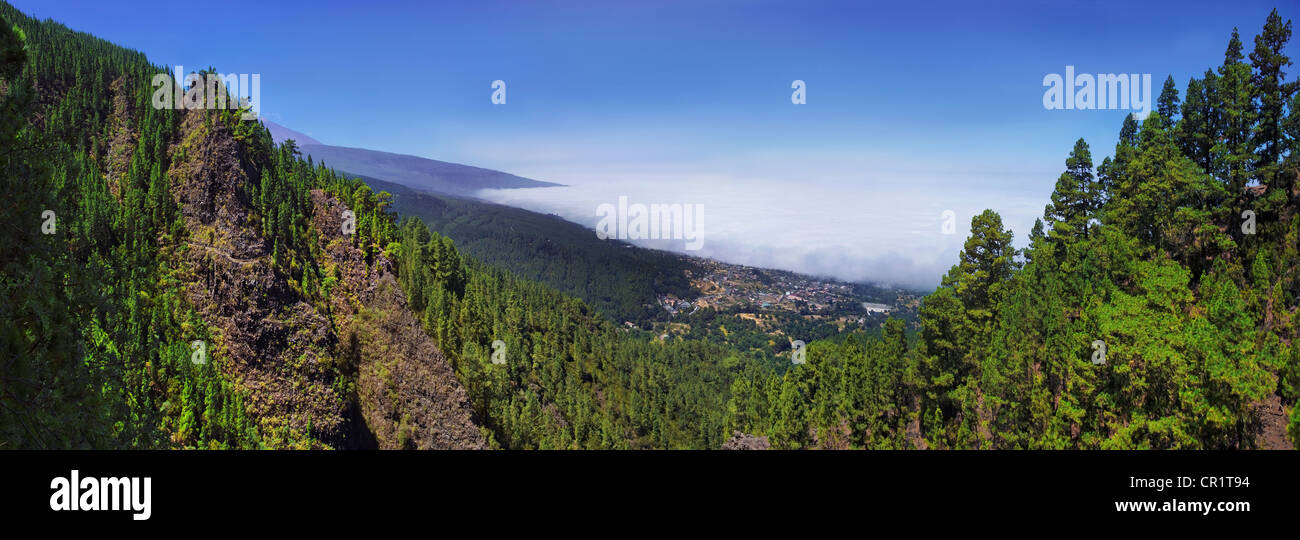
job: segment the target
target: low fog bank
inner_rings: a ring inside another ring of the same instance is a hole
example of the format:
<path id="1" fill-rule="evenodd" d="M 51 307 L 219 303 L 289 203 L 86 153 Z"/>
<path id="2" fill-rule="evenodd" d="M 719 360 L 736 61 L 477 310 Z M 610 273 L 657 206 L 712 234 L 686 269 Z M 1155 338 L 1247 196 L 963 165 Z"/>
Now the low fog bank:
<path id="1" fill-rule="evenodd" d="M 565 179 L 565 187 L 479 191 L 480 198 L 558 216 L 594 229 L 601 220 L 600 205 L 619 206 L 619 197 L 626 197 L 626 206 L 660 204 L 699 205 L 703 215 L 698 225 L 703 241 L 700 249 L 686 250 L 687 240 L 628 239 L 632 244 L 716 259 L 724 262 L 785 270 L 855 282 L 866 282 L 924 291 L 932 290 L 956 260 L 969 231 L 970 218 L 988 207 L 998 212 L 1015 234 L 1015 245 L 1023 248 L 1034 219 L 1041 215 L 1047 194 L 994 188 L 976 179 L 955 177 L 931 180 L 878 181 L 855 184 L 819 182 L 804 183 L 715 176 L 670 175 L 613 181 L 604 179 L 580 180 Z M 954 234 L 943 234 L 944 211 L 951 211 L 955 222 Z"/>

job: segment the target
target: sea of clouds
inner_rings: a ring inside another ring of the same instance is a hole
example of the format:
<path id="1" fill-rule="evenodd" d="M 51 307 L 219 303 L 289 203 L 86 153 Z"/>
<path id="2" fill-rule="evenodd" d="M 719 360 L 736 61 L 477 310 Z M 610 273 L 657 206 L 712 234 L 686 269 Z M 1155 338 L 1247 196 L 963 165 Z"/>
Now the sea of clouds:
<path id="1" fill-rule="evenodd" d="M 868 282 L 924 290 L 932 289 L 957 259 L 969 231 L 970 218 L 986 208 L 995 209 L 1014 232 L 1016 246 L 1023 246 L 1035 218 L 1041 216 L 1047 196 L 1042 187 L 1009 189 L 978 175 L 947 174 L 923 178 L 882 178 L 854 181 L 825 179 L 801 181 L 728 175 L 673 172 L 668 174 L 626 174 L 560 178 L 565 187 L 481 191 L 478 196 L 494 202 L 551 214 L 594 229 L 600 218 L 596 210 L 600 204 L 617 204 L 620 196 L 627 196 L 629 204 L 698 204 L 703 206 L 703 247 L 686 252 L 684 240 L 630 240 L 634 244 L 712 258 L 731 263 L 785 270 L 855 282 Z M 943 234 L 944 212 L 950 210 L 956 217 L 955 234 Z"/>

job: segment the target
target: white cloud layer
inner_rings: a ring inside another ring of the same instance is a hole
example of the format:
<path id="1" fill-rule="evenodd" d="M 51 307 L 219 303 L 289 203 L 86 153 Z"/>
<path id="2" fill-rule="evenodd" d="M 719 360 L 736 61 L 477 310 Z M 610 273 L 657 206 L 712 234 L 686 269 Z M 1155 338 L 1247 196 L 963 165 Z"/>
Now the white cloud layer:
<path id="1" fill-rule="evenodd" d="M 587 177 L 532 176 L 568 184 L 557 188 L 505 190 L 484 190 L 479 196 L 491 201 L 556 215 L 593 229 L 598 221 L 597 206 L 617 203 L 619 196 L 627 196 L 630 204 L 703 204 L 703 248 L 686 252 L 682 241 L 632 241 L 637 244 L 718 259 L 726 262 L 787 270 L 857 282 L 872 282 L 926 290 L 937 285 L 941 276 L 954 264 L 969 230 L 970 217 L 989 207 L 1003 216 L 1004 226 L 1014 229 L 1017 245 L 1022 247 L 1035 217 L 1041 215 L 1047 194 L 1005 188 L 1007 183 L 952 173 L 930 178 L 879 178 L 851 183 L 838 174 L 805 181 L 778 180 L 721 174 L 686 174 L 677 171 L 635 174 L 605 172 Z M 941 234 L 943 211 L 952 210 L 956 216 L 956 235 Z"/>

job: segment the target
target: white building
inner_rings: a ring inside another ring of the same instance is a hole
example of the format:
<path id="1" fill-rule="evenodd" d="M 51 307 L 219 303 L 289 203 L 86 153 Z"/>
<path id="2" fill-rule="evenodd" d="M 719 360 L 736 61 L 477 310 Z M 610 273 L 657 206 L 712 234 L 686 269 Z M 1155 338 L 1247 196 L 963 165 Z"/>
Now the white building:
<path id="1" fill-rule="evenodd" d="M 884 304 L 864 302 L 862 304 L 865 310 L 869 313 L 889 313 L 892 311 L 892 307 Z"/>

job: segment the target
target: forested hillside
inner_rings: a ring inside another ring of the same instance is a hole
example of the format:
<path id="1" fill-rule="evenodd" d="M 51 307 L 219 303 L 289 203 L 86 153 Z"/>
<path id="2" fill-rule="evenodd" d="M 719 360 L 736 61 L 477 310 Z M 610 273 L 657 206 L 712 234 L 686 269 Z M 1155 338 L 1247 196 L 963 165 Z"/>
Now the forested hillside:
<path id="1" fill-rule="evenodd" d="M 563 293 L 580 298 L 615 322 L 631 321 L 640 324 L 667 315 L 657 302 L 657 295 L 671 294 L 681 298 L 698 295 L 684 274 L 695 267 L 670 253 L 637 247 L 622 242 L 599 240 L 589 229 L 560 218 L 487 202 L 423 192 L 382 180 L 361 176 L 362 180 L 376 189 L 393 194 L 392 210 L 400 216 L 419 217 L 432 229 L 455 240 L 459 249 L 476 259 L 500 268 L 507 268 L 521 277 L 543 283 Z"/>
<path id="2" fill-rule="evenodd" d="M 4 205 L 12 219 L 3 250 L 4 323 L 0 445 L 7 448 L 409 448 L 716 447 L 722 443 L 721 415 L 730 379 L 719 346 L 689 343 L 665 345 L 632 338 L 576 300 L 459 256 L 455 247 L 416 220 L 396 227 L 388 195 L 304 160 L 293 144 L 275 145 L 260 122 L 241 121 L 237 110 L 160 110 L 150 106 L 150 78 L 167 70 L 134 53 L 50 21 L 38 23 L 3 4 Z M 498 339 L 507 345 L 505 365 L 491 364 L 483 354 Z M 343 210 L 354 212 L 355 234 L 340 235 Z M 52 235 L 41 230 L 46 208 L 57 215 Z"/>
<path id="3" fill-rule="evenodd" d="M 1300 229 L 1297 142 L 1300 132 L 1300 98 L 1284 72 L 1292 63 L 1283 53 L 1292 25 L 1273 12 L 1249 52 L 1234 30 L 1221 64 L 1188 82 L 1181 96 L 1173 79 L 1166 80 L 1155 111 L 1142 122 L 1126 115 L 1114 154 L 1095 164 L 1089 146 L 1080 139 L 1070 152 L 1044 215 L 1029 234 L 1030 246 L 1017 251 L 998 214 L 990 210 L 972 218 L 970 238 L 940 287 L 922 301 L 920 342 L 904 354 L 899 331 L 887 332 L 883 343 L 813 344 L 808 363 L 779 377 L 761 372 L 734 381 L 727 426 L 769 436 L 777 447 L 1084 448 L 1285 448 L 1300 440 L 1300 341 L 1297 337 L 1297 297 L 1300 293 Z"/>
<path id="4" fill-rule="evenodd" d="M 709 339 L 658 340 L 607 320 L 579 299 L 470 255 L 416 216 L 397 221 L 391 195 L 303 158 L 294 144 L 276 144 L 260 122 L 240 120 L 239 110 L 159 110 L 150 105 L 152 75 L 168 71 L 140 55 L 50 21 L 38 22 L 0 2 L 0 206 L 6 221 L 0 244 L 0 375 L 0 448 L 1277 448 L 1300 440 L 1300 361 L 1296 311 L 1300 285 L 1300 163 L 1293 149 L 1300 134 L 1300 99 L 1285 74 L 1290 26 L 1274 13 L 1249 52 L 1234 32 L 1222 63 L 1179 89 L 1170 79 L 1149 118 L 1124 117 L 1115 153 L 1096 164 L 1082 139 L 1071 150 L 1050 202 L 1021 251 L 993 210 L 975 216 L 960 259 L 922 304 L 919 335 L 910 340 L 903 321 L 891 319 L 877 332 L 854 332 L 809 344 L 805 363 Z M 449 231 L 493 215 L 451 208 L 429 216 Z M 513 244 L 562 240 L 521 235 L 481 237 L 485 252 L 507 253 Z M 612 296 L 607 302 L 622 309 L 639 301 Z M 645 276 L 644 287 L 677 286 Z"/>
<path id="5" fill-rule="evenodd" d="M 1281 408 L 1295 408 L 1300 352 L 1295 315 L 1300 284 L 1300 224 L 1295 147 L 1300 114 L 1293 83 L 1284 79 L 1290 60 L 1283 54 L 1292 26 L 1273 11 L 1248 53 L 1234 30 L 1220 65 L 1187 82 L 1182 98 L 1172 78 L 1166 80 L 1155 111 L 1141 123 L 1125 116 L 1115 151 L 1094 169 L 1089 147 L 1080 139 L 1071 151 L 1042 220 L 1029 232 L 1030 245 L 1017 259 L 996 213 L 976 216 L 961 259 L 925 303 L 918 401 L 925 434 L 936 444 L 948 447 L 1112 448 L 1242 448 L 1283 446 Z M 1296 441 L 1300 417 L 1291 413 L 1291 439 Z"/>
<path id="6" fill-rule="evenodd" d="M 357 234 L 340 240 L 341 231 L 320 228 L 323 210 L 341 197 L 356 205 L 356 184 L 300 159 L 293 146 L 274 147 L 265 128 L 230 109 L 158 109 L 151 105 L 153 74 L 167 72 L 140 55 L 53 22 L 37 22 L 0 3 L 0 72 L 4 93 L 0 121 L 2 193 L 7 229 L 1 246 L 0 321 L 0 448 L 481 448 L 487 444 L 452 369 L 409 312 L 387 261 L 370 241 L 392 231 L 392 223 L 373 214 L 357 216 Z"/>

